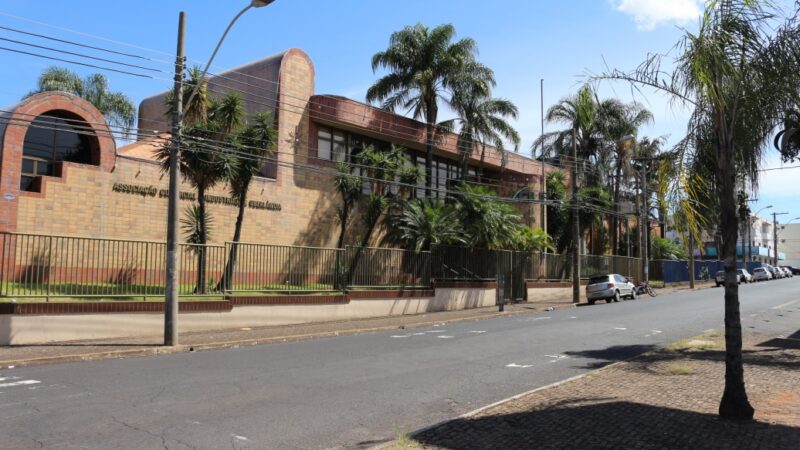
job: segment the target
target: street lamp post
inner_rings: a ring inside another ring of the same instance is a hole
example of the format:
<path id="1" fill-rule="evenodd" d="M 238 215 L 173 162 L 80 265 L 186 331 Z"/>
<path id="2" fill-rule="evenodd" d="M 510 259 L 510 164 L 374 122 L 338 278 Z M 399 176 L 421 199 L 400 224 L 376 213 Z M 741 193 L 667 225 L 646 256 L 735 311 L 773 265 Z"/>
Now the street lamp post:
<path id="1" fill-rule="evenodd" d="M 748 219 L 748 261 L 752 263 L 752 229 L 751 216 Z M 771 209 L 774 205 L 769 205 L 762 208 L 755 213 L 752 217 L 758 218 L 758 214 L 762 211 L 766 209 Z"/>
<path id="2" fill-rule="evenodd" d="M 778 255 L 777 224 L 777 215 L 785 215 L 790 213 L 784 212 L 779 213 L 773 212 L 773 230 L 774 252 L 774 266 L 778 267 Z"/>
<path id="3" fill-rule="evenodd" d="M 181 139 L 182 135 L 183 105 L 190 104 L 199 91 L 200 83 L 195 86 L 185 103 L 182 99 L 185 61 L 184 54 L 184 35 L 185 13 L 180 11 L 178 41 L 175 66 L 174 85 L 172 135 L 170 155 L 167 237 L 167 246 L 165 283 L 164 328 L 164 346 L 177 346 L 179 343 L 177 322 L 179 305 L 178 300 L 179 283 L 178 276 L 178 227 L 179 181 L 180 175 L 179 164 Z M 251 8 L 259 8 L 271 4 L 275 0 L 252 0 L 249 4 L 238 13 L 229 24 L 216 46 L 200 78 L 204 79 L 216 55 L 229 31 L 238 19 Z"/>

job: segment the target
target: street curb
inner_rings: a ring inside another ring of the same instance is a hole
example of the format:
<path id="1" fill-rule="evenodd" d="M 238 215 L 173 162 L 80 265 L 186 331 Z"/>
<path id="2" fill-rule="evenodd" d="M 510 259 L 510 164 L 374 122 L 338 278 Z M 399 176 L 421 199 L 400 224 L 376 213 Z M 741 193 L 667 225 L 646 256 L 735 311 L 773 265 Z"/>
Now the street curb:
<path id="1" fill-rule="evenodd" d="M 435 423 L 418 429 L 407 434 L 412 438 L 417 435 L 445 424 L 457 420 L 470 418 L 479 414 L 484 411 L 518 399 L 525 396 L 544 390 L 556 387 L 585 377 L 616 366 L 629 361 L 627 360 L 621 360 L 591 371 L 571 377 L 515 395 L 506 398 L 451 418 L 445 419 Z M 381 450 L 387 448 L 394 443 L 396 438 L 389 441 L 370 448 L 367 450 Z"/>
<path id="2" fill-rule="evenodd" d="M 110 359 L 129 357 L 137 357 L 229 348 L 240 346 L 249 346 L 285 342 L 293 342 L 328 337 L 347 336 L 400 329 L 399 325 L 388 325 L 386 326 L 350 329 L 312 333 L 237 340 L 195 344 L 187 344 L 171 347 L 149 344 L 143 344 L 143 348 L 130 349 L 90 353 L 52 356 L 13 360 L 0 361 L 0 367 L 7 366 L 23 367 L 37 365 Z M 533 309 L 529 310 L 500 312 L 483 315 L 436 320 L 402 325 L 403 329 L 420 328 L 440 324 L 455 323 L 521 315 L 548 312 L 544 309 Z M 574 304 L 563 306 L 555 306 L 554 310 L 575 308 Z"/>

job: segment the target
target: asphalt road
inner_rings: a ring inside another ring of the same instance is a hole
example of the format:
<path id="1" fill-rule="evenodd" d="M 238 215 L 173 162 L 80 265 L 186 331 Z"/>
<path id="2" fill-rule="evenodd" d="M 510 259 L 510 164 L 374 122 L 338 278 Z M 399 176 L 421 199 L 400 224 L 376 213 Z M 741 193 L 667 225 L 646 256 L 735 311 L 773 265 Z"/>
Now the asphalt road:
<path id="1" fill-rule="evenodd" d="M 710 329 L 722 329 L 723 289 L 714 289 L 537 314 L 452 324 L 443 326 L 192 353 L 9 369 L 0 367 L 0 448 L 114 448 L 137 449 L 160 448 L 254 448 L 287 449 L 361 448 L 520 393 L 564 379 Z M 800 278 L 742 286 L 740 292 L 744 330 L 771 334 L 790 334 L 800 329 Z"/>

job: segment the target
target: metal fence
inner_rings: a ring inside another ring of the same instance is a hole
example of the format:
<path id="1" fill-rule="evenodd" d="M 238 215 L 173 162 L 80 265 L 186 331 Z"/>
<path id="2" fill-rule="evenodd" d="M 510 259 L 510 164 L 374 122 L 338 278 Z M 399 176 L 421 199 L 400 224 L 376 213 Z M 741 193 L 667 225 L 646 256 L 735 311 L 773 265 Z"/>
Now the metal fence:
<path id="1" fill-rule="evenodd" d="M 186 297 L 218 296 L 239 292 L 311 292 L 340 291 L 350 288 L 430 288 L 432 280 L 494 280 L 502 274 L 507 283 L 514 283 L 513 291 L 524 290 L 524 280 L 565 280 L 571 277 L 571 255 L 440 246 L 430 251 L 417 252 L 387 248 L 349 247 L 342 249 L 227 242 L 223 245 L 204 245 L 182 244 L 179 248 L 179 295 Z M 164 297 L 166 244 L 162 242 L 39 235 L 20 233 L 0 233 L 0 297 L 77 298 L 155 298 Z M 605 273 L 618 273 L 641 280 L 641 264 L 638 258 L 585 255 L 581 257 L 582 278 Z"/>
<path id="2" fill-rule="evenodd" d="M 341 259 L 344 250 L 338 249 L 227 242 L 225 246 L 228 256 L 236 248 L 236 264 L 234 269 L 227 271 L 231 279 L 227 290 L 234 292 L 261 292 L 282 291 L 303 292 L 336 290 L 340 285 L 341 272 L 337 270 L 337 264 Z"/>
<path id="3" fill-rule="evenodd" d="M 348 277 L 347 285 L 354 288 L 373 287 L 388 288 L 407 287 L 418 288 L 429 287 L 431 278 L 431 251 L 413 252 L 400 249 L 357 247 L 347 247 L 345 257 Z"/>

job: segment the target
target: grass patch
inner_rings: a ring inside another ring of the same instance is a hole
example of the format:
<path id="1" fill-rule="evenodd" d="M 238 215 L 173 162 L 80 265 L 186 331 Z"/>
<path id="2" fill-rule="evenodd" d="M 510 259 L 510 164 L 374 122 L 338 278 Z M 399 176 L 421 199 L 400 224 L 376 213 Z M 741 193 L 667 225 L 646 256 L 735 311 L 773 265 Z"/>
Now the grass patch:
<path id="1" fill-rule="evenodd" d="M 703 339 L 702 338 L 695 338 L 683 339 L 668 345 L 664 349 L 675 352 L 682 351 L 699 351 L 718 350 L 722 347 L 716 342 Z"/>
<path id="2" fill-rule="evenodd" d="M 668 374 L 675 375 L 689 375 L 694 373 L 694 371 L 691 367 L 682 365 L 675 364 L 669 366 L 666 370 Z"/>
<path id="3" fill-rule="evenodd" d="M 386 450 L 418 450 L 422 449 L 421 444 L 410 437 L 410 435 L 406 432 L 398 432 L 396 436 L 395 440 L 390 446 L 386 447 L 385 446 Z"/>

